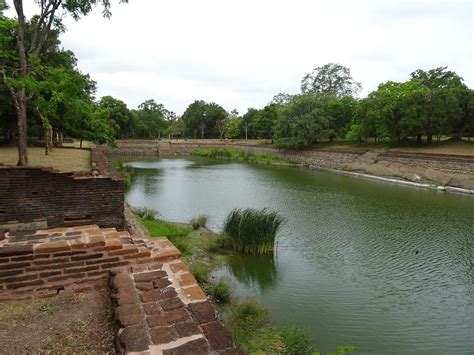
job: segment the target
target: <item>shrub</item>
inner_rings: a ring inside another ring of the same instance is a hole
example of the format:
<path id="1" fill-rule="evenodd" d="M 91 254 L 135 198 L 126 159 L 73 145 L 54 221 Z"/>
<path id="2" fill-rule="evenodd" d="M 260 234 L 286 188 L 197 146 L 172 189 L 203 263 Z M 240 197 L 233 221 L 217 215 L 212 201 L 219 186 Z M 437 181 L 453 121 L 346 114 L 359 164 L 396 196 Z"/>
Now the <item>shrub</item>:
<path id="1" fill-rule="evenodd" d="M 199 215 L 191 220 L 190 223 L 195 231 L 202 227 L 205 227 L 208 221 L 208 217 L 205 215 Z"/>
<path id="2" fill-rule="evenodd" d="M 273 251 L 275 237 L 280 226 L 283 221 L 283 217 L 276 212 L 269 211 L 265 209 L 261 210 L 249 209 L 242 210 L 240 209 L 235 209 L 229 213 L 224 225 L 224 232 L 230 237 L 233 249 L 239 252 L 256 255 Z"/>
<path id="3" fill-rule="evenodd" d="M 142 207 L 138 208 L 134 208 L 132 211 L 143 219 L 148 220 L 155 220 L 159 217 L 159 213 L 155 210 L 150 208 Z"/>
<path id="4" fill-rule="evenodd" d="M 228 303 L 230 300 L 231 296 L 230 285 L 224 281 L 222 280 L 221 280 L 211 285 L 208 289 L 208 293 L 218 302 L 224 303 Z"/>
<path id="5" fill-rule="evenodd" d="M 194 261 L 189 267 L 190 271 L 199 283 L 206 283 L 208 279 L 208 277 L 212 270 L 210 266 L 206 263 L 201 261 Z"/>
<path id="6" fill-rule="evenodd" d="M 312 349 L 312 342 L 308 334 L 304 331 L 296 327 L 291 326 L 288 326 L 280 328 L 280 334 L 283 340 L 286 349 L 285 353 L 292 354 L 304 354 L 309 353 Z"/>

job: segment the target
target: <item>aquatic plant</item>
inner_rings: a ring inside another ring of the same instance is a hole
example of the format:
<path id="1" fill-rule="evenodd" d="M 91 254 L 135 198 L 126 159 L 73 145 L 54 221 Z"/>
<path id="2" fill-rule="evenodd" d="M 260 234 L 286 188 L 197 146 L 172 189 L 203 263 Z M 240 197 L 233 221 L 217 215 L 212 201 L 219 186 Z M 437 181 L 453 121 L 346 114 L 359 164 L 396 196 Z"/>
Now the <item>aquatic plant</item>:
<path id="1" fill-rule="evenodd" d="M 208 221 L 208 217 L 206 215 L 202 214 L 198 216 L 192 219 L 191 219 L 190 223 L 194 230 L 197 230 L 202 227 L 205 227 Z"/>
<path id="2" fill-rule="evenodd" d="M 134 208 L 132 209 L 133 213 L 134 213 L 143 219 L 148 220 L 155 220 L 159 217 L 159 213 L 155 210 L 151 208 L 141 207 L 137 207 L 139 208 Z"/>
<path id="3" fill-rule="evenodd" d="M 255 255 L 267 253 L 273 251 L 276 234 L 283 221 L 283 217 L 277 212 L 265 209 L 259 210 L 249 208 L 247 209 L 234 209 L 228 215 L 224 225 L 224 232 L 230 237 L 233 249 L 239 252 Z"/>
<path id="4" fill-rule="evenodd" d="M 284 160 L 276 155 L 266 154 L 257 154 L 250 152 L 236 149 L 232 148 L 226 148 L 210 147 L 208 148 L 197 148 L 192 151 L 192 155 L 207 157 L 217 159 L 229 159 L 240 160 L 257 163 L 266 163 L 268 164 L 272 162 L 284 162 Z"/>
<path id="5" fill-rule="evenodd" d="M 229 302 L 231 298 L 231 294 L 230 285 L 226 282 L 222 280 L 220 280 L 217 282 L 212 284 L 207 290 L 208 294 L 212 296 L 217 302 L 223 303 L 227 303 Z"/>

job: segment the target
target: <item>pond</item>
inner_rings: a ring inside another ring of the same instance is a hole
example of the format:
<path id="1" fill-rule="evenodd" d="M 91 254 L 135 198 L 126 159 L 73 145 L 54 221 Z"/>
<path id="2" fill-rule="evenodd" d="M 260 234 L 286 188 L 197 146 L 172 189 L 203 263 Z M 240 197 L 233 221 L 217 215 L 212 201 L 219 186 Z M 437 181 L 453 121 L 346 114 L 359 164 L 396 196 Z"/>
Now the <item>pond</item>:
<path id="1" fill-rule="evenodd" d="M 474 352 L 474 197 L 413 188 L 293 167 L 282 167 L 219 161 L 200 158 L 188 158 L 144 160 L 135 158 L 127 164 L 134 167 L 136 173 L 126 199 L 132 206 L 155 208 L 166 220 L 186 222 L 200 214 L 208 214 L 210 228 L 219 232 L 227 215 L 233 208 L 269 208 L 281 212 L 286 221 L 277 235 L 277 251 L 273 257 L 231 256 L 226 264 L 214 273 L 215 278 L 225 278 L 232 283 L 235 295 L 255 297 L 269 307 L 275 323 L 296 325 L 309 331 L 318 349 L 323 352 L 334 351 L 337 345 L 353 345 L 356 353 L 377 354 L 465 354 Z"/>

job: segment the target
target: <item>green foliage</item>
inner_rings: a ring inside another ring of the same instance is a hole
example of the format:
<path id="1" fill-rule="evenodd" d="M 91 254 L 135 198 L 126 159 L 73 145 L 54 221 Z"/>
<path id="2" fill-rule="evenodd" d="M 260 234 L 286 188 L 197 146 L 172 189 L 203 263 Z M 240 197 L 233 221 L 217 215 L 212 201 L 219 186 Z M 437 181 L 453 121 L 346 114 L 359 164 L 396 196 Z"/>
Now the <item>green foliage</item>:
<path id="1" fill-rule="evenodd" d="M 128 190 L 131 186 L 134 171 L 133 167 L 124 164 L 122 160 L 118 160 L 113 162 L 114 168 L 121 174 L 124 179 L 124 184 L 125 190 Z M 141 217 L 145 219 L 155 219 L 158 215 L 156 211 L 146 208 L 138 208 L 133 210 L 135 214 L 137 214 Z"/>
<path id="2" fill-rule="evenodd" d="M 209 148 L 197 148 L 193 150 L 191 154 L 193 155 L 212 158 L 215 159 L 226 159 L 241 160 L 254 163 L 265 163 L 280 162 L 284 162 L 284 160 L 277 156 L 269 154 L 257 154 L 232 148 L 219 148 L 211 147 Z"/>
<path id="3" fill-rule="evenodd" d="M 290 354 L 306 354 L 311 352 L 312 348 L 312 342 L 307 332 L 304 331 L 299 328 L 292 326 L 285 326 L 280 329 L 280 333 L 284 343 L 286 349 L 285 353 Z"/>
<path id="4" fill-rule="evenodd" d="M 327 109 L 327 95 L 302 95 L 295 96 L 289 104 L 281 108 L 279 112 L 279 116 L 275 124 L 275 143 L 277 147 L 284 148 L 295 148 L 300 149 L 312 145 L 320 139 L 327 135 L 329 127 L 329 117 Z"/>
<path id="5" fill-rule="evenodd" d="M 134 213 L 140 217 L 145 220 L 152 221 L 157 219 L 159 215 L 159 213 L 155 210 L 151 208 L 141 207 L 137 208 L 133 208 L 133 213 Z M 119 165 L 123 165 L 123 162 L 122 164 Z M 120 160 L 119 163 L 121 163 Z"/>
<path id="6" fill-rule="evenodd" d="M 191 227 L 185 225 L 181 225 L 173 223 L 158 219 L 150 220 L 152 219 L 141 219 L 141 221 L 144 225 L 149 231 L 152 236 L 163 236 L 168 237 L 172 242 L 175 237 L 183 237 L 188 235 L 192 231 Z"/>
<path id="7" fill-rule="evenodd" d="M 283 221 L 283 217 L 279 213 L 265 209 L 261 210 L 250 209 L 236 209 L 230 212 L 224 224 L 224 232 L 230 237 L 233 249 L 239 252 L 256 255 L 271 252 L 273 251 L 276 234 Z"/>
<path id="8" fill-rule="evenodd" d="M 197 100 L 189 105 L 185 112 L 183 113 L 182 118 L 186 127 L 186 134 L 195 138 L 215 138 L 219 137 L 218 122 L 226 119 L 228 116 L 227 112 L 219 105 L 215 103 L 207 103 L 202 100 Z"/>
<path id="9" fill-rule="evenodd" d="M 190 223 L 194 230 L 198 230 L 200 228 L 205 227 L 208 221 L 208 217 L 205 215 L 199 215 L 191 220 Z"/>
<path id="10" fill-rule="evenodd" d="M 361 84 L 354 81 L 350 73 L 350 69 L 339 64 L 329 63 L 323 66 L 315 68 L 312 72 L 305 75 L 301 82 L 301 90 L 303 94 L 310 94 L 319 93 L 328 94 L 336 97 L 353 96 L 361 89 Z"/>
<path id="11" fill-rule="evenodd" d="M 351 346 L 339 346 L 336 348 L 336 352 L 327 353 L 326 355 L 345 355 L 355 350 L 355 348 Z M 320 355 L 320 352 L 313 352 L 312 355 Z"/>
<path id="12" fill-rule="evenodd" d="M 227 303 L 229 302 L 231 298 L 231 294 L 230 285 L 226 282 L 222 280 L 220 280 L 208 287 L 207 292 L 210 296 L 212 296 L 215 301 L 222 303 Z"/>
<path id="13" fill-rule="evenodd" d="M 206 283 L 210 274 L 212 270 L 212 269 L 211 265 L 203 261 L 196 261 L 189 265 L 189 269 L 190 271 L 199 283 Z"/>

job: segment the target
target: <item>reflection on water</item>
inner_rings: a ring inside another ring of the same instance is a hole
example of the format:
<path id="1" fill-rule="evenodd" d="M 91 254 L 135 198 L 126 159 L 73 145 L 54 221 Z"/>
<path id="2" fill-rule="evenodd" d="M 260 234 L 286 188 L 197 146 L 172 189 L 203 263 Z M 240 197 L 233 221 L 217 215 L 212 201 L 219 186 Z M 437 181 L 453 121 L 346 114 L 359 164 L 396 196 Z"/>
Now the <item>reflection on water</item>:
<path id="1" fill-rule="evenodd" d="M 170 160 L 136 160 L 131 162 L 136 174 L 126 198 L 132 206 L 154 208 L 166 219 L 174 221 L 187 221 L 200 214 L 208 214 L 210 228 L 219 232 L 228 213 L 235 208 L 269 208 L 281 212 L 286 221 L 277 235 L 278 246 L 275 257 L 230 257 L 227 264 L 215 273 L 215 277 L 229 279 L 237 296 L 257 298 L 267 305 L 276 324 L 292 324 L 308 329 L 319 350 L 323 353 L 333 351 L 337 345 L 346 344 L 355 346 L 361 354 L 470 354 L 474 348 L 474 222 L 474 197 L 443 193 L 295 168 L 256 165 L 191 158 Z"/>
<path id="2" fill-rule="evenodd" d="M 269 254 L 258 256 L 236 255 L 228 257 L 226 265 L 229 272 L 240 282 L 244 284 L 248 287 L 258 287 L 261 293 L 272 289 L 277 281 L 277 270 L 273 253 L 269 253 Z"/>

